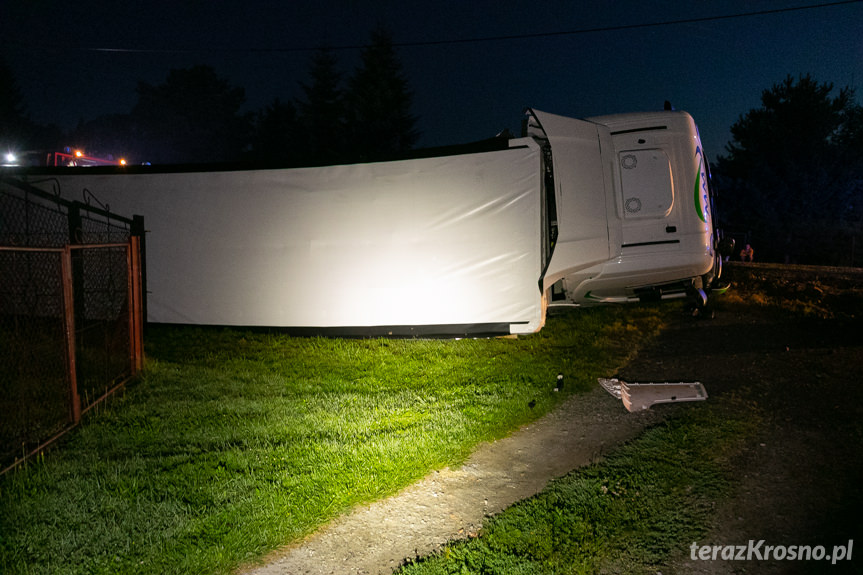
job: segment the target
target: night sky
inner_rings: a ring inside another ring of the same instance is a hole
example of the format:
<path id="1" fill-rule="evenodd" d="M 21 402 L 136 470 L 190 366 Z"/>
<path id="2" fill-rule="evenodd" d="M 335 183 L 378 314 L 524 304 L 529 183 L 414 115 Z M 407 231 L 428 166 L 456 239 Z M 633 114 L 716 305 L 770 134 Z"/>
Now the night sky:
<path id="1" fill-rule="evenodd" d="M 128 113 L 136 101 L 137 81 L 162 84 L 169 70 L 205 63 L 246 92 L 248 110 L 257 110 L 278 97 L 284 101 L 298 96 L 314 49 L 324 44 L 334 48 L 347 77 L 354 69 L 371 30 L 380 23 L 390 31 L 413 92 L 422 146 L 461 143 L 488 137 L 506 128 L 517 134 L 524 106 L 572 117 L 660 109 L 666 99 L 696 117 L 708 155 L 721 155 L 730 137 L 729 128 L 744 112 L 759 106 L 761 92 L 787 77 L 810 73 L 817 81 L 856 88 L 858 103 L 863 102 L 863 2 L 830 3 L 826 0 L 620 1 L 601 0 L 573 1 L 491 1 L 319 0 L 311 2 L 180 0 L 157 2 L 95 2 L 84 0 L 0 0 L 0 43 L 34 121 L 69 127 L 106 113 Z M 787 11 L 822 3 L 822 7 Z"/>

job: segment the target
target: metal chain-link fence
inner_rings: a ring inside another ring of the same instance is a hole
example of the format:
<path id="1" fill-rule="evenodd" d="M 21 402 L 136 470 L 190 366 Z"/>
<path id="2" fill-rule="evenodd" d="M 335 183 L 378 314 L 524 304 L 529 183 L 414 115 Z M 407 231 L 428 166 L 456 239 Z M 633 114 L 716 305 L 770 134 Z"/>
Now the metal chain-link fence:
<path id="1" fill-rule="evenodd" d="M 42 247 L 54 247 L 58 248 L 70 243 L 69 212 L 70 202 L 26 184 L 7 178 L 0 178 L 0 245 L 7 246 Z"/>
<path id="2" fill-rule="evenodd" d="M 130 377 L 130 347 L 131 343 L 129 299 L 129 267 L 127 261 L 127 249 L 125 245 L 109 244 L 117 247 L 89 247 L 71 250 L 71 260 L 74 282 L 76 269 L 82 276 L 74 285 L 77 289 L 75 300 L 75 337 L 78 387 L 84 409 L 110 390 L 112 383 Z"/>
<path id="3" fill-rule="evenodd" d="M 58 433 L 70 423 L 70 409 L 66 323 L 66 310 L 62 277 L 63 251 L 58 248 L 48 252 L 22 248 L 15 251 L 0 249 L 0 360 L 0 432 L 0 456 L 4 465 L 18 457 L 23 457 L 35 446 Z"/>
<path id="4" fill-rule="evenodd" d="M 9 468 L 79 422 L 82 413 L 102 401 L 142 367 L 142 296 L 139 234 L 143 233 L 143 221 L 126 219 L 80 202 L 71 202 L 11 178 L 0 177 L 0 411 L 0 471 Z"/>

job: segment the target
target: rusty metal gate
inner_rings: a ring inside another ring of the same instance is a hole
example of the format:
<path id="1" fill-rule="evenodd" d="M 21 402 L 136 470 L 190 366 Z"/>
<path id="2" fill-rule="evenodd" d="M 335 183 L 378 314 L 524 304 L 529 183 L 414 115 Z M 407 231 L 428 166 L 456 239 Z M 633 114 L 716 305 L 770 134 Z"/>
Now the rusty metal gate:
<path id="1" fill-rule="evenodd" d="M 2 178 L 0 182 L 0 473 L 9 470 L 48 445 L 79 423 L 83 414 L 97 406 L 142 369 L 143 356 L 142 222 L 123 218 L 97 208 L 65 201 L 34 189 L 23 183 Z"/>

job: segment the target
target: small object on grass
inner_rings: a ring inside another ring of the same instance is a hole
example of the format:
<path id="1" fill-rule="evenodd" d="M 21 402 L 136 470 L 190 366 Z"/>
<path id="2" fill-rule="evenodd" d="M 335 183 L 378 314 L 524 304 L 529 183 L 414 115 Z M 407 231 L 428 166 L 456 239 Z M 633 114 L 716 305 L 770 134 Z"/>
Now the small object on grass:
<path id="1" fill-rule="evenodd" d="M 532 400 L 528 403 L 528 407 L 532 409 L 533 408 L 534 408 L 536 404 L 536 400 Z"/>
<path id="2" fill-rule="evenodd" d="M 556 386 L 554 389 L 555 392 L 562 391 L 563 387 L 563 383 L 564 381 L 562 372 L 557 375 Z"/>
<path id="3" fill-rule="evenodd" d="M 675 383 L 662 382 L 658 383 L 628 383 L 616 378 L 599 378 L 600 385 L 615 397 L 621 399 L 626 409 L 631 412 L 646 410 L 655 404 L 705 400 L 707 396 L 706 388 L 699 382 L 689 383 L 685 382 Z"/>

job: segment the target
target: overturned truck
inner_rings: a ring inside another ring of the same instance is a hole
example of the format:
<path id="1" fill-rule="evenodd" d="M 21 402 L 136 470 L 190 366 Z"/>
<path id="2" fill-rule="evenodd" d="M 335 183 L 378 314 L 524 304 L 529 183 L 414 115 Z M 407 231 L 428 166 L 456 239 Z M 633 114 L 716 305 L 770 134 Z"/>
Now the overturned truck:
<path id="1" fill-rule="evenodd" d="M 51 188 L 67 199 L 80 199 L 83 190 L 116 213 L 143 215 L 146 222 L 147 320 L 156 323 L 274 327 L 337 335 L 476 335 L 532 333 L 542 328 L 549 302 L 581 305 L 688 296 L 701 303 L 720 272 L 707 166 L 695 123 L 687 113 L 672 111 L 618 115 L 579 120 L 528 109 L 521 138 L 496 138 L 480 147 L 397 161 L 289 169 L 185 169 L 177 167 L 72 168 L 50 172 L 21 169 L 11 174 L 37 187 Z"/>

